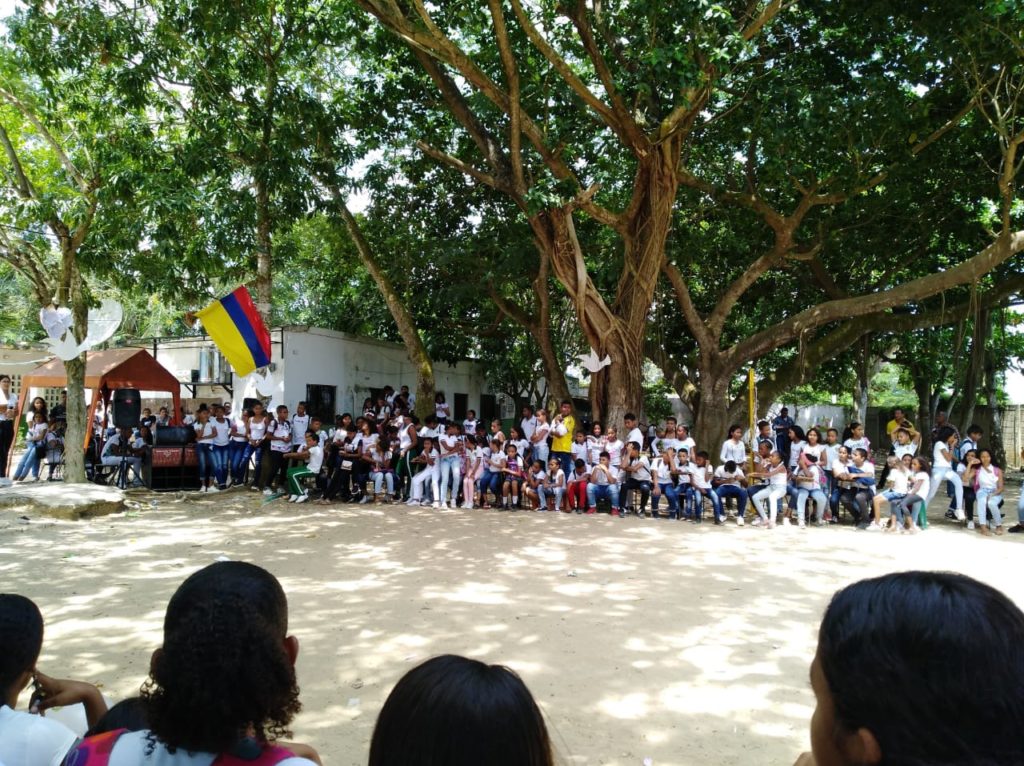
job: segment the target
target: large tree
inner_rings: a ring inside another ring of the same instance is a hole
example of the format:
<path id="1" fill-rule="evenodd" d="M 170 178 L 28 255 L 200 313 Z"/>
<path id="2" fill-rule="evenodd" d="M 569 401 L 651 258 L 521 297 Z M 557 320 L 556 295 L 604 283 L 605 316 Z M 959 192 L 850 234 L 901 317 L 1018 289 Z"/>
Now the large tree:
<path id="1" fill-rule="evenodd" d="M 571 297 L 585 338 L 613 364 L 593 381 L 598 415 L 614 420 L 639 403 L 642 352 L 659 274 L 664 272 L 698 353 L 686 379 L 699 395 L 697 434 L 710 442 L 726 420 L 730 385 L 740 367 L 825 326 L 906 305 L 977 278 L 1013 257 L 1024 245 L 1024 237 L 1007 218 L 999 236 L 936 274 L 910 268 L 866 288 L 843 284 L 845 262 L 832 259 L 826 241 L 833 212 L 875 194 L 897 206 L 915 166 L 933 164 L 931 148 L 967 126 L 976 107 L 990 98 L 988 76 L 968 82 L 962 73 L 973 52 L 958 48 L 948 29 L 1009 23 L 1006 10 L 955 3 L 896 15 L 883 3 L 696 3 L 668 14 L 651 2 L 524 4 L 491 0 L 486 6 L 356 1 L 410 50 L 391 62 L 416 69 L 433 84 L 434 96 L 409 105 L 424 112 L 420 133 L 408 137 L 421 151 L 510 200 L 530 225 L 538 251 Z M 741 332 L 734 313 L 746 295 L 798 262 L 832 289 L 806 308 Z M 705 211 L 728 210 L 748 247 L 720 267 L 699 251 L 680 261 L 665 246 L 680 209 L 698 226 Z M 589 219 L 614 236 L 580 237 L 578 222 Z M 608 263 L 617 264 L 614 284 L 602 288 L 593 277 Z M 1018 66 L 1004 43 L 977 71 L 1002 61 Z M 992 158 L 1014 152 L 1009 139 Z M 1013 201 L 1013 189 L 1002 184 L 999 194 Z"/>

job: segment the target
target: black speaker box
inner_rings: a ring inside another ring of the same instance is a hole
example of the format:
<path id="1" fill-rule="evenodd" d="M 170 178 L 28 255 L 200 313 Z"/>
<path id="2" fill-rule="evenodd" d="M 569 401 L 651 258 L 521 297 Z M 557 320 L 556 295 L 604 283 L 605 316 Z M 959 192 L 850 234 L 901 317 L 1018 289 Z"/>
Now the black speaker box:
<path id="1" fill-rule="evenodd" d="M 138 426 L 141 418 L 141 401 L 139 389 L 123 388 L 113 390 L 111 401 L 111 412 L 114 425 L 118 428 L 133 428 Z"/>
<path id="2" fill-rule="evenodd" d="M 159 425 L 155 427 L 154 440 L 154 445 L 165 446 L 173 446 L 184 445 L 191 442 L 195 437 L 195 430 L 190 426 L 165 426 Z"/>

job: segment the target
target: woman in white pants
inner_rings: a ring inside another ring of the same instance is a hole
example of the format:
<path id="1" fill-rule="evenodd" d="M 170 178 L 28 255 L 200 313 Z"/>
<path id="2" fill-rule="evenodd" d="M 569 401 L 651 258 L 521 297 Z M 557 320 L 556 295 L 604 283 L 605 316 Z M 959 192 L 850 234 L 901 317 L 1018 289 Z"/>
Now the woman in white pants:
<path id="1" fill-rule="evenodd" d="M 969 485 L 973 484 L 976 498 L 976 513 L 978 517 L 978 531 L 983 535 L 990 535 L 986 517 L 989 512 L 997 534 L 1003 534 L 1003 528 L 1000 507 L 1004 482 L 1001 470 L 993 464 L 991 452 L 984 448 L 978 451 L 978 457 L 973 459 L 965 472 L 964 481 Z"/>
<path id="2" fill-rule="evenodd" d="M 752 474 L 752 476 L 762 476 L 767 477 L 768 481 L 767 487 L 753 495 L 752 502 L 760 518 L 753 523 L 756 525 L 765 523 L 768 529 L 774 528 L 775 524 L 777 505 L 786 494 L 787 480 L 787 469 L 783 462 L 782 454 L 775 450 L 770 453 L 767 470 L 761 473 Z"/>
<path id="3" fill-rule="evenodd" d="M 413 506 L 420 505 L 423 499 L 424 491 L 424 486 L 429 480 L 432 488 L 434 501 L 433 507 L 439 507 L 440 492 L 439 487 L 439 452 L 434 448 L 433 439 L 429 437 L 423 437 L 423 451 L 409 462 L 425 465 L 423 469 L 412 478 L 411 491 L 411 498 L 407 504 Z"/>
<path id="4" fill-rule="evenodd" d="M 953 483 L 956 505 L 955 512 L 957 520 L 961 521 L 965 520 L 963 490 L 963 481 L 952 465 L 953 451 L 957 438 L 957 434 L 952 428 L 944 427 L 939 431 L 933 450 L 933 459 L 931 477 L 931 482 L 928 495 L 925 501 L 925 507 L 929 504 L 945 481 Z"/>

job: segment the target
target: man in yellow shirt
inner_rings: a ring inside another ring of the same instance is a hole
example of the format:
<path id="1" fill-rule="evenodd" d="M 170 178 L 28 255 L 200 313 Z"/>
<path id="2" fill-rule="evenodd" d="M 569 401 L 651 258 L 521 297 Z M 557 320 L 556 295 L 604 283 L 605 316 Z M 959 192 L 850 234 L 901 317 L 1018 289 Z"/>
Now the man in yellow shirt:
<path id="1" fill-rule="evenodd" d="M 549 458 L 558 459 L 567 477 L 573 468 L 571 451 L 575 426 L 575 419 L 572 413 L 572 402 L 564 399 L 560 404 L 560 411 L 554 418 L 552 422 L 552 429 L 553 439 Z"/>
<path id="2" fill-rule="evenodd" d="M 893 416 L 886 426 L 886 433 L 891 443 L 895 443 L 896 439 L 895 432 L 898 428 L 902 427 L 907 429 L 909 433 L 913 431 L 913 427 L 905 416 L 904 412 L 900 407 L 893 410 Z"/>

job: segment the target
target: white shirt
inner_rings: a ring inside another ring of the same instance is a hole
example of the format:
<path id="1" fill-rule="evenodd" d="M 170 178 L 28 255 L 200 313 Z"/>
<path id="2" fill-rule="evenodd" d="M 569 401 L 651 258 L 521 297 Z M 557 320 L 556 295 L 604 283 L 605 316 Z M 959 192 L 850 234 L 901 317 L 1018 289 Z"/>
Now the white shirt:
<path id="1" fill-rule="evenodd" d="M 549 476 L 545 485 L 556 488 L 565 486 L 565 475 L 563 470 L 560 467 L 555 473 Z"/>
<path id="2" fill-rule="evenodd" d="M 819 462 L 825 470 L 834 470 L 833 466 L 838 459 L 838 452 L 840 445 L 838 443 L 834 445 L 830 445 L 826 443 L 824 446 L 825 461 L 823 463 L 819 458 Z"/>
<path id="3" fill-rule="evenodd" d="M 537 427 L 537 420 L 535 416 L 531 416 L 522 418 L 520 423 L 521 431 L 527 440 L 531 439 Z"/>
<path id="4" fill-rule="evenodd" d="M 672 479 L 671 472 L 673 466 L 660 457 L 655 459 L 652 467 L 652 471 L 655 475 L 659 484 L 666 484 L 671 483 Z"/>
<path id="5" fill-rule="evenodd" d="M 928 474 L 924 472 L 918 472 L 913 475 L 912 479 L 913 483 L 921 482 L 921 486 L 912 493 L 924 498 L 926 498 L 930 489 L 930 478 Z"/>
<path id="6" fill-rule="evenodd" d="M 437 402 L 435 405 L 435 416 L 440 420 L 445 420 L 449 417 L 450 407 L 446 402 Z"/>
<path id="7" fill-rule="evenodd" d="M 768 480 L 769 485 L 775 487 L 785 487 L 787 483 L 787 474 L 785 470 L 783 470 L 771 475 Z M 765 469 L 767 471 L 773 470 L 778 467 L 769 464 Z"/>
<path id="8" fill-rule="evenodd" d="M 592 435 L 585 438 L 588 446 L 589 458 L 587 462 L 592 465 L 597 465 L 599 461 L 600 453 L 606 449 L 606 444 L 603 436 L 597 437 Z"/>
<path id="9" fill-rule="evenodd" d="M 635 442 L 642 451 L 644 444 L 644 440 L 642 432 L 638 427 L 635 427 L 629 431 L 626 439 L 626 443 Z"/>
<path id="10" fill-rule="evenodd" d="M 571 449 L 571 456 L 574 464 L 577 459 L 581 459 L 585 463 L 589 464 L 590 449 L 586 443 L 581 444 L 573 442 Z"/>
<path id="11" fill-rule="evenodd" d="M 263 439 L 267 432 L 267 424 L 266 415 L 259 419 L 254 416 L 249 420 L 249 437 L 250 441 L 259 441 Z"/>
<path id="12" fill-rule="evenodd" d="M 816 464 L 811 464 L 800 470 L 801 471 L 793 476 L 798 487 L 806 489 L 811 489 L 820 488 L 820 469 Z"/>
<path id="13" fill-rule="evenodd" d="M 226 418 L 222 422 L 215 419 L 210 421 L 214 429 L 214 437 L 213 444 L 220 446 L 226 446 L 230 440 L 231 421 Z"/>
<path id="14" fill-rule="evenodd" d="M 917 451 L 917 444 L 913 442 L 909 442 L 906 444 L 902 444 L 896 443 L 894 446 L 894 452 L 895 456 L 901 459 L 903 456 L 908 454 L 912 456 L 916 455 Z"/>
<path id="15" fill-rule="evenodd" d="M 542 423 L 537 421 L 533 434 L 535 437 L 540 436 L 535 440 L 531 440 L 534 445 L 541 446 L 541 445 L 546 446 L 546 441 L 551 429 L 550 423 L 546 421 Z"/>
<path id="16" fill-rule="evenodd" d="M 77 740 L 77 736 L 68 728 L 55 720 L 21 711 L 15 711 L 3 704 L 0 708 L 0 762 L 12 766 L 60 766 L 65 756 Z"/>
<path id="17" fill-rule="evenodd" d="M 738 467 L 733 471 L 731 472 L 726 471 L 725 466 L 723 465 L 717 468 L 714 473 L 714 478 L 722 480 L 724 484 L 729 484 L 738 485 L 741 480 L 745 478 L 744 472 Z"/>
<path id="18" fill-rule="evenodd" d="M 468 435 L 475 435 L 476 431 L 476 421 L 467 419 L 462 422 L 464 432 Z"/>
<path id="19" fill-rule="evenodd" d="M 730 460 L 735 461 L 737 465 L 741 465 L 746 462 L 746 448 L 742 440 L 736 441 L 730 438 L 724 442 L 721 449 L 720 458 L 722 464 Z"/>
<path id="20" fill-rule="evenodd" d="M 792 442 L 790 446 L 790 457 L 788 467 L 794 471 L 799 463 L 800 456 L 807 445 L 806 441 L 802 441 Z"/>
<path id="21" fill-rule="evenodd" d="M 978 488 L 984 490 L 995 491 L 998 485 L 998 479 L 994 467 L 990 465 L 987 470 L 979 464 L 976 469 L 976 473 Z"/>
<path id="22" fill-rule="evenodd" d="M 808 455 L 813 455 L 815 458 L 819 467 L 825 464 L 821 457 L 826 453 L 826 445 L 820 443 L 813 445 L 807 444 L 805 443 L 803 450 L 803 454 Z"/>
<path id="23" fill-rule="evenodd" d="M 652 477 L 648 458 L 644 455 L 640 454 L 639 458 L 631 463 L 631 468 L 637 468 L 629 476 L 638 481 L 650 481 Z"/>
<path id="24" fill-rule="evenodd" d="M 247 425 L 245 421 L 242 417 L 235 418 L 233 422 L 235 430 L 235 435 L 231 437 L 233 441 L 243 443 L 247 442 Z"/>
<path id="25" fill-rule="evenodd" d="M 293 438 L 293 444 L 300 444 L 304 443 L 305 437 L 305 433 L 309 428 L 310 414 L 302 415 L 294 414 L 291 419 L 291 423 Z"/>
<path id="26" fill-rule="evenodd" d="M 440 454 L 441 458 L 452 457 L 456 455 L 458 451 L 458 447 L 460 439 L 457 435 L 452 435 L 444 434 L 439 440 Z"/>
<path id="27" fill-rule="evenodd" d="M 853 450 L 857 448 L 863 448 L 870 454 L 870 441 L 866 436 L 858 439 L 852 438 L 847 439 L 843 443 L 852 454 Z"/>
<path id="28" fill-rule="evenodd" d="M 896 469 L 891 471 L 888 476 L 888 481 L 892 483 L 891 491 L 904 495 L 908 493 L 909 483 L 911 477 L 909 472 L 905 470 Z"/>
<path id="29" fill-rule="evenodd" d="M 688 464 L 688 469 L 693 486 L 700 489 L 709 489 L 711 486 L 709 475 L 709 465 L 699 466 L 692 462 Z"/>
<path id="30" fill-rule="evenodd" d="M 150 754 L 146 731 L 124 733 L 117 741 L 112 751 L 108 766 L 210 766 L 218 755 L 211 753 L 192 753 L 178 747 L 172 755 L 163 744 L 158 741 Z M 312 761 L 295 756 L 279 762 L 279 766 L 315 766 Z"/>
<path id="31" fill-rule="evenodd" d="M 606 442 L 604 451 L 608 452 L 610 460 L 610 465 L 613 477 L 618 475 L 618 466 L 621 464 L 622 452 L 624 445 L 620 440 L 617 439 L 613 442 Z"/>
<path id="32" fill-rule="evenodd" d="M 308 450 L 309 458 L 307 465 L 308 465 L 308 469 L 314 473 L 319 473 L 321 469 L 323 461 L 323 450 L 319 445 L 315 445 Z"/>
<path id="33" fill-rule="evenodd" d="M 696 445 L 695 440 L 691 437 L 688 436 L 683 439 L 676 438 L 674 446 L 677 450 L 685 448 L 691 457 L 696 451 Z"/>
<path id="34" fill-rule="evenodd" d="M 933 469 L 947 468 L 951 468 L 951 461 L 942 453 L 949 452 L 949 446 L 944 442 L 938 442 L 934 445 L 933 454 Z"/>
<path id="35" fill-rule="evenodd" d="M 198 444 L 202 444 L 209 445 L 213 444 L 213 439 L 208 437 L 215 436 L 215 432 L 212 421 L 208 420 L 206 423 L 198 422 L 192 424 L 196 434 L 196 439 Z"/>
<path id="36" fill-rule="evenodd" d="M 291 435 L 291 425 L 289 421 L 282 422 L 276 419 L 271 425 L 269 430 L 272 435 L 279 436 L 286 436 L 290 438 L 282 440 L 271 440 L 270 445 L 271 451 L 285 453 L 291 451 L 292 446 Z"/>

